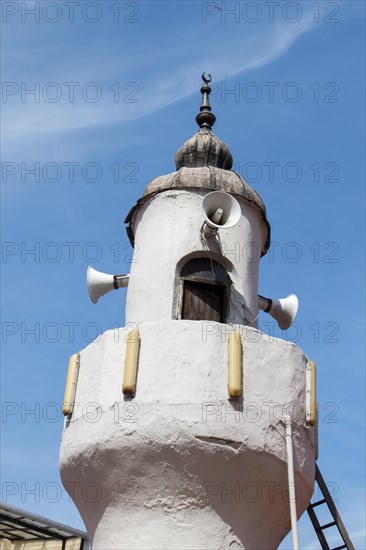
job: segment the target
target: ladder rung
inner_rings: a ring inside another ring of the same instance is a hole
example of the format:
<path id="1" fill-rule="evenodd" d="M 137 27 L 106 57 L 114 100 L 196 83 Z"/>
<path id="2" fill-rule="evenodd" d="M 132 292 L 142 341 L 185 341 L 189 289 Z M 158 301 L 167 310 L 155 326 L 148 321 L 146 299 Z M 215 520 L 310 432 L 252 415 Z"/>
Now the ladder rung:
<path id="1" fill-rule="evenodd" d="M 332 522 L 331 522 L 327 524 L 320 527 L 320 530 L 322 530 L 326 529 L 335 525 L 337 525 L 337 523 L 338 522 L 334 521 Z"/>
<path id="2" fill-rule="evenodd" d="M 307 511 L 323 550 L 354 550 L 354 547 L 350 539 L 346 529 L 340 517 L 334 502 L 317 465 L 316 464 L 315 478 L 317 482 L 323 498 L 317 501 L 313 504 L 308 505 Z M 336 526 L 340 535 L 343 540 L 344 544 L 331 549 L 326 539 L 324 531 L 332 526 Z M 330 513 L 335 521 L 325 524 L 321 526 L 317 517 L 314 508 L 322 504 L 326 504 Z"/>
<path id="3" fill-rule="evenodd" d="M 310 504 L 309 506 L 313 508 L 319 505 L 326 503 L 326 499 L 325 498 L 321 500 L 314 503 L 315 504 Z"/>

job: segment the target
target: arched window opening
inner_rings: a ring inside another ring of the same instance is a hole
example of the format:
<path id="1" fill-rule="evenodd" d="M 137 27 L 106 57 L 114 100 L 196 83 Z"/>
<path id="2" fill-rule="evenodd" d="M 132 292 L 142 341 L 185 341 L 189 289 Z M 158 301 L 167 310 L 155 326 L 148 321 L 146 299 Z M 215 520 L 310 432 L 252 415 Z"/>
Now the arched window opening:
<path id="1" fill-rule="evenodd" d="M 208 258 L 195 258 L 186 263 L 182 269 L 181 273 L 183 296 L 181 304 L 181 318 L 192 320 L 208 320 L 220 322 L 225 322 L 228 299 L 228 291 L 231 281 L 229 276 L 224 268 L 217 262 Z"/>

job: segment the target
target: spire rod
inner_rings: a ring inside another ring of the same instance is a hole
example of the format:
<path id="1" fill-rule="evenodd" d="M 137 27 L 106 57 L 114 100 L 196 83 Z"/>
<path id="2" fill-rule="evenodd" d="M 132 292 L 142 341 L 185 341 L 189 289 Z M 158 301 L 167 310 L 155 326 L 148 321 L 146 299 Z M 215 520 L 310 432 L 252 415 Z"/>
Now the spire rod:
<path id="1" fill-rule="evenodd" d="M 208 84 L 211 82 L 212 78 L 209 73 L 207 78 L 204 71 L 202 75 L 203 84 L 200 90 L 202 94 L 202 102 L 200 108 L 200 113 L 197 115 L 195 120 L 200 128 L 207 128 L 210 130 L 215 123 L 216 119 L 215 115 L 211 112 L 211 108 L 209 99 L 209 95 L 211 92 L 211 88 Z"/>

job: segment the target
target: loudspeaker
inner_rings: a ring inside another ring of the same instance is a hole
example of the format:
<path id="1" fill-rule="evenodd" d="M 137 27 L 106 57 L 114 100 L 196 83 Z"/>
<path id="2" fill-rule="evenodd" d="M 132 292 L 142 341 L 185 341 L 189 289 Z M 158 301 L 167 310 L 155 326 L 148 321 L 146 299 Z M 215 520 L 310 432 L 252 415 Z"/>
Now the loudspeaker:
<path id="1" fill-rule="evenodd" d="M 90 266 L 89 265 L 87 272 L 87 286 L 90 298 L 93 303 L 97 303 L 98 299 L 105 294 L 112 290 L 128 286 L 129 274 L 125 275 L 112 275 L 97 271 Z"/>
<path id="2" fill-rule="evenodd" d="M 298 309 L 298 299 L 295 294 L 291 294 L 285 298 L 273 300 L 262 296 L 258 295 L 258 308 L 268 313 L 278 322 L 279 326 L 283 331 L 290 327 L 296 316 Z"/>
<path id="3" fill-rule="evenodd" d="M 231 195 L 227 193 L 219 191 L 209 192 L 202 200 L 201 205 L 201 210 L 205 221 L 203 231 L 207 235 L 213 235 L 217 233 L 218 229 L 223 228 L 230 228 L 237 224 L 240 219 L 241 213 L 241 209 L 237 200 Z"/>

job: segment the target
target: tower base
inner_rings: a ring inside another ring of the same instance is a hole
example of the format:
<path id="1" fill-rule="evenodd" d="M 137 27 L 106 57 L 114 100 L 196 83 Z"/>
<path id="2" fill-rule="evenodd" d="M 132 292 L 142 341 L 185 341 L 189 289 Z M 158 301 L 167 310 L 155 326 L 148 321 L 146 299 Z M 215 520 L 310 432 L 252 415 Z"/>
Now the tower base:
<path id="1" fill-rule="evenodd" d="M 66 422 L 61 449 L 61 477 L 86 524 L 93 550 L 231 549 L 240 548 L 264 550 L 277 548 L 290 529 L 284 415 L 289 413 L 293 421 L 295 476 L 298 516 L 305 511 L 312 495 L 315 470 L 313 430 L 305 427 L 305 367 L 307 360 L 302 351 L 293 344 L 272 338 L 254 329 L 240 326 L 230 327 L 242 331 L 243 363 L 243 390 L 241 398 L 230 400 L 227 393 L 227 326 L 210 322 L 210 330 L 200 321 L 152 321 L 139 324 L 141 340 L 136 396 L 132 399 L 121 395 L 127 328 L 108 332 L 80 353 L 80 370 L 73 416 Z"/>

